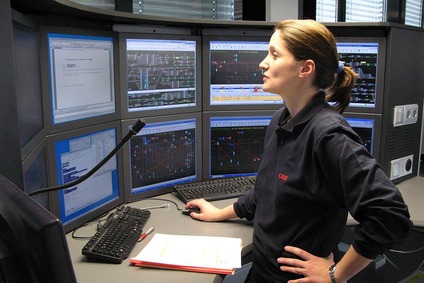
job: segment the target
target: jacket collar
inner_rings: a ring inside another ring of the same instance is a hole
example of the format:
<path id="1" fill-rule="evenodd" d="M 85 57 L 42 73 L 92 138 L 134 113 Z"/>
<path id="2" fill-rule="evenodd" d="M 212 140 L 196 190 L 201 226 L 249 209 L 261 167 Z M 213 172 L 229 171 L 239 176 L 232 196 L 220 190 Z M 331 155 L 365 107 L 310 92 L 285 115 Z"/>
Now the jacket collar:
<path id="1" fill-rule="evenodd" d="M 285 123 L 284 121 L 286 121 L 290 115 L 290 114 L 287 108 L 284 108 L 280 117 L 278 125 L 277 132 L 283 131 L 284 132 L 293 132 L 294 128 L 307 122 L 319 112 L 323 108 L 329 104 L 325 100 L 325 94 L 322 90 L 316 94 L 308 104 L 293 118 L 289 122 Z"/>

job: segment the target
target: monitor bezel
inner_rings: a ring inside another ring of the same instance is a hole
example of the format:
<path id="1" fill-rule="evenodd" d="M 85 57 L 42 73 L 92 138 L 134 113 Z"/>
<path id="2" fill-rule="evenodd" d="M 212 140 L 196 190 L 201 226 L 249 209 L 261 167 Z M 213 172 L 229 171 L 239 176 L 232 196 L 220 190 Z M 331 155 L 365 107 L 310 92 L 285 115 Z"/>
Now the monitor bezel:
<path id="1" fill-rule="evenodd" d="M 30 19 L 19 13 L 15 11 L 12 15 L 13 23 L 14 28 L 30 33 L 36 36 L 37 40 L 37 56 L 38 66 L 34 66 L 38 69 L 38 73 L 39 87 L 38 92 L 39 96 L 37 99 L 40 104 L 41 111 L 40 112 L 40 120 L 41 124 L 31 135 L 27 137 L 25 141 L 21 142 L 21 149 L 22 159 L 26 158 L 30 153 L 42 140 L 45 136 L 45 125 L 44 118 L 42 84 L 43 86 L 42 77 L 42 70 L 40 56 L 41 51 L 40 44 L 40 30 L 39 26 Z M 18 116 L 19 126 L 21 126 L 22 120 Z M 18 108 L 20 104 L 19 99 L 18 93 L 17 96 Z M 19 112 L 23 112 L 20 109 Z"/>
<path id="2" fill-rule="evenodd" d="M 47 146 L 49 170 L 49 178 L 50 186 L 56 186 L 58 183 L 58 174 L 56 169 L 55 142 L 86 135 L 93 133 L 110 129 L 115 129 L 116 137 L 116 145 L 120 142 L 122 134 L 119 120 L 118 121 L 107 122 L 78 129 L 76 129 L 47 136 Z M 66 223 L 62 221 L 65 231 L 68 232 L 75 229 L 92 220 L 102 215 L 124 203 L 125 195 L 124 196 L 122 173 L 122 154 L 120 150 L 112 158 L 117 157 L 118 189 L 118 197 L 111 201 L 103 204 L 95 209 L 89 211 L 85 214 Z M 61 191 L 60 192 L 50 192 L 52 212 L 60 219 L 60 215 L 61 209 L 59 200 Z"/>
<path id="3" fill-rule="evenodd" d="M 0 175 L 0 188 L 2 195 L 0 209 L 0 221 L 2 224 L 0 243 L 2 247 L 2 256 L 6 256 L 4 269 L 0 270 L 0 277 L 6 280 L 10 279 L 14 282 L 50 282 L 57 283 L 62 282 L 73 283 L 77 282 L 72 262 L 68 245 L 62 223 L 57 218 L 2 175 Z"/>
<path id="4" fill-rule="evenodd" d="M 120 95 L 121 115 L 122 119 L 133 119 L 141 116 L 145 117 L 154 116 L 171 115 L 184 113 L 201 111 L 202 97 L 202 90 L 201 85 L 202 81 L 201 66 L 201 37 L 197 35 L 192 35 L 191 29 L 185 28 L 162 29 L 158 27 L 139 27 L 135 29 L 126 27 L 119 29 L 119 50 L 120 78 Z M 196 92 L 195 105 L 191 106 L 174 107 L 163 109 L 153 109 L 134 111 L 129 112 L 128 105 L 127 72 L 127 45 L 126 43 L 127 39 L 166 40 L 184 40 L 196 42 L 196 87 L 195 85 Z"/>
<path id="5" fill-rule="evenodd" d="M 268 43 L 273 32 L 273 27 L 261 29 L 235 29 L 237 28 L 229 29 L 217 29 L 211 28 L 203 30 L 202 43 L 202 52 L 203 90 L 203 109 L 206 111 L 216 111 L 239 110 L 276 110 L 284 106 L 284 102 L 279 103 L 261 104 L 243 104 L 221 105 L 211 105 L 210 88 L 211 81 L 210 80 L 210 41 L 227 41 L 252 42 L 259 41 Z M 258 63 L 258 71 L 259 69 L 259 62 Z"/>
<path id="6" fill-rule="evenodd" d="M 347 112 L 370 113 L 382 114 L 384 101 L 385 85 L 385 76 L 386 54 L 386 38 L 382 37 L 362 37 L 336 36 L 336 42 L 345 43 L 378 43 L 377 68 L 376 93 L 376 102 L 374 108 L 370 107 L 364 107 L 360 106 L 356 107 L 349 105 L 345 111 Z"/>
<path id="7" fill-rule="evenodd" d="M 48 134 L 63 132 L 104 122 L 113 121 L 120 118 L 119 79 L 119 71 L 118 41 L 119 39 L 117 34 L 112 31 L 89 29 L 73 28 L 61 26 L 55 26 L 43 25 L 40 27 L 41 43 L 41 50 L 40 54 L 41 60 L 43 88 L 43 97 L 44 121 L 47 133 Z M 115 112 L 102 115 L 98 115 L 84 118 L 55 124 L 54 122 L 52 106 L 51 89 L 48 42 L 48 33 L 61 34 L 68 36 L 83 36 L 106 37 L 112 38 L 113 42 L 113 62 L 114 84 L 114 92 Z"/>
<path id="8" fill-rule="evenodd" d="M 215 180 L 221 178 L 211 176 L 211 142 L 210 119 L 214 117 L 220 117 L 218 118 L 229 117 L 262 117 L 266 116 L 272 118 L 276 111 L 277 110 L 266 110 L 246 111 L 240 110 L 238 111 L 207 111 L 203 112 L 203 122 L 202 126 L 203 138 L 202 140 L 203 156 L 202 168 L 203 172 L 203 180 Z"/>
<path id="9" fill-rule="evenodd" d="M 202 118 L 201 112 L 196 112 L 192 113 L 188 113 L 171 115 L 148 117 L 144 119 L 147 126 L 151 123 L 159 123 L 176 121 L 180 120 L 195 119 L 196 121 L 196 173 L 197 177 L 189 182 L 194 182 L 202 180 L 202 140 Z M 145 191 L 134 194 L 132 193 L 131 176 L 131 169 L 130 171 L 131 161 L 129 149 L 131 140 L 126 146 L 122 149 L 123 154 L 123 167 L 124 179 L 125 201 L 129 203 L 141 200 L 147 198 L 157 196 L 168 193 L 173 192 L 173 186 L 168 186 L 148 191 Z M 136 122 L 133 118 L 128 120 L 122 120 L 122 126 L 123 132 Z"/>
<path id="10" fill-rule="evenodd" d="M 48 171 L 49 165 L 48 161 L 47 144 L 45 137 L 40 143 L 36 145 L 33 149 L 26 157 L 22 159 L 23 183 L 23 190 L 27 193 L 35 190 L 44 188 L 48 186 L 49 182 L 49 169 Z M 45 164 L 43 164 L 43 168 L 37 168 L 44 171 L 46 179 L 42 180 L 44 184 L 41 187 L 33 188 L 30 190 L 28 189 L 25 177 L 29 169 L 40 156 L 40 155 L 44 155 Z M 44 194 L 34 195 L 33 198 L 35 200 L 41 205 L 45 208 L 50 211 L 51 209 L 50 196 L 49 192 Z"/>
<path id="11" fill-rule="evenodd" d="M 370 119 L 374 121 L 374 130 L 372 140 L 372 150 L 371 154 L 379 163 L 381 151 L 382 127 L 382 115 L 380 114 L 368 113 L 363 113 L 345 112 L 341 115 L 346 118 L 361 119 Z"/>

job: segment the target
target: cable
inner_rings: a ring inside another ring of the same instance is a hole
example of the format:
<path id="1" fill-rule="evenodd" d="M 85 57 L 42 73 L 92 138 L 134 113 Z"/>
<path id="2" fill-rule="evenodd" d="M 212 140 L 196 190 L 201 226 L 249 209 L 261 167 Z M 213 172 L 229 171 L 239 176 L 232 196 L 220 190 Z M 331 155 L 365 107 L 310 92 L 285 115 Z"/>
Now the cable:
<path id="1" fill-rule="evenodd" d="M 170 204 L 161 204 L 161 205 L 146 207 L 139 208 L 144 210 L 151 209 L 166 208 L 170 207 Z"/>
<path id="2" fill-rule="evenodd" d="M 148 199 L 144 199 L 147 200 L 157 200 L 169 202 L 175 205 L 175 206 L 178 211 L 182 211 L 181 207 L 180 209 L 177 203 L 171 200 L 160 198 L 153 198 L 155 197 Z"/>
<path id="3" fill-rule="evenodd" d="M 71 235 L 73 239 L 88 239 L 92 238 L 93 235 L 89 236 L 76 236 L 75 233 L 80 229 L 84 227 L 96 224 L 96 229 L 99 230 L 101 226 L 101 223 L 107 220 L 107 218 L 103 218 L 107 216 L 109 212 L 106 212 L 95 219 L 89 222 L 83 224 L 78 227 L 72 231 Z"/>
<path id="4" fill-rule="evenodd" d="M 109 154 L 87 173 L 79 178 L 73 181 L 61 185 L 44 188 L 27 193 L 31 196 L 42 193 L 55 191 L 65 189 L 70 187 L 75 186 L 87 179 L 91 176 L 101 167 L 113 156 L 114 156 L 119 149 L 134 135 L 138 133 L 146 124 L 143 120 L 139 119 L 130 129 L 129 133 L 125 136 L 122 140 Z"/>
<path id="5" fill-rule="evenodd" d="M 424 263 L 424 259 L 423 262 L 422 260 L 419 266 L 414 270 L 413 271 L 409 271 L 405 269 L 403 269 L 399 267 L 388 258 L 386 254 L 383 254 L 383 257 L 396 269 L 400 271 L 411 273 L 413 274 L 414 273 L 420 271 L 420 270 Z"/>

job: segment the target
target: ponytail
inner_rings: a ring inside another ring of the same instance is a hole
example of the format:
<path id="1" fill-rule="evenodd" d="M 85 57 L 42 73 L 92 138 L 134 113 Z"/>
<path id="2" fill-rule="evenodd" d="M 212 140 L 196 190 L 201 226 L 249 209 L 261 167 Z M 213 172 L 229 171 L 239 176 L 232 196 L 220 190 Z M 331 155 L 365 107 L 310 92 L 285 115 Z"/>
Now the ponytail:
<path id="1" fill-rule="evenodd" d="M 357 74 L 349 67 L 339 67 L 336 71 L 336 77 L 334 82 L 332 86 L 327 89 L 326 101 L 331 102 L 335 102 L 334 108 L 341 114 L 342 114 L 348 106 L 350 101 L 351 93 L 354 85 L 357 78 Z"/>

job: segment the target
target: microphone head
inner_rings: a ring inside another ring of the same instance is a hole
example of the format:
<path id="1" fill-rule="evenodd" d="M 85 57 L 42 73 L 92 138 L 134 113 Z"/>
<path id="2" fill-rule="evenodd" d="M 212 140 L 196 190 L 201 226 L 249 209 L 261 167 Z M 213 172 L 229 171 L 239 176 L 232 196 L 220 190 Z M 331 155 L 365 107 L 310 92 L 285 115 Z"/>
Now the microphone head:
<path id="1" fill-rule="evenodd" d="M 133 132 L 133 134 L 137 134 L 146 124 L 144 120 L 140 119 L 131 127 L 131 132 Z"/>

